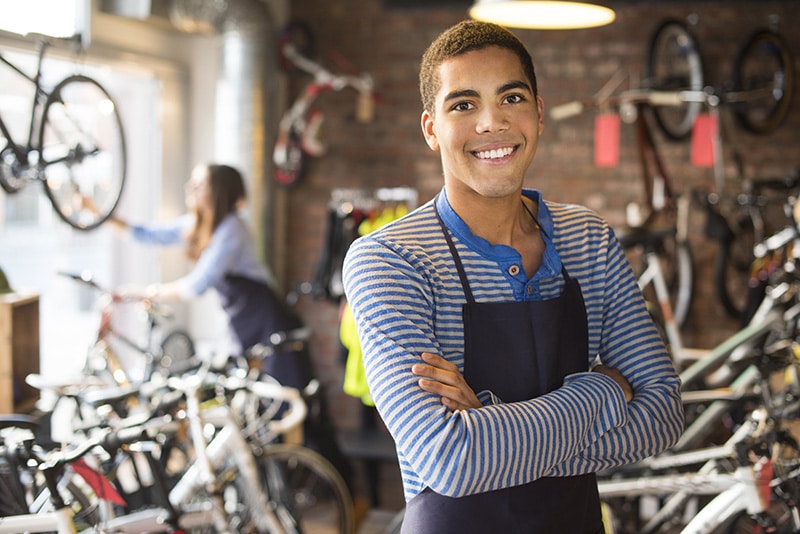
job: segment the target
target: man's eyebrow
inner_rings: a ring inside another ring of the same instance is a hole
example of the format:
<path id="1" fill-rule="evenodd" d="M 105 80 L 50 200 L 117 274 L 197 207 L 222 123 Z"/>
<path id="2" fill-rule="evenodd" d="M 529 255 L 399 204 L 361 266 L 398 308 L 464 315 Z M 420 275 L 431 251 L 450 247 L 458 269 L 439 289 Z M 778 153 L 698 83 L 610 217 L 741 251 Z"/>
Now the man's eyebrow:
<path id="1" fill-rule="evenodd" d="M 530 93 L 532 93 L 532 90 L 529 84 L 525 82 L 520 80 L 516 80 L 507 83 L 500 87 L 497 93 L 500 94 L 507 91 L 514 89 L 521 89 L 525 90 Z"/>
<path id="2" fill-rule="evenodd" d="M 445 95 L 444 102 L 465 97 L 476 97 L 480 95 L 477 91 L 470 89 L 464 89 L 460 90 L 453 91 Z"/>
<path id="3" fill-rule="evenodd" d="M 517 89 L 522 89 L 532 94 L 532 90 L 529 84 L 520 80 L 515 80 L 502 85 L 497 89 L 497 94 L 501 94 L 510 90 Z M 476 97 L 480 95 L 477 91 L 470 89 L 463 89 L 450 92 L 444 97 L 444 102 L 465 97 Z"/>

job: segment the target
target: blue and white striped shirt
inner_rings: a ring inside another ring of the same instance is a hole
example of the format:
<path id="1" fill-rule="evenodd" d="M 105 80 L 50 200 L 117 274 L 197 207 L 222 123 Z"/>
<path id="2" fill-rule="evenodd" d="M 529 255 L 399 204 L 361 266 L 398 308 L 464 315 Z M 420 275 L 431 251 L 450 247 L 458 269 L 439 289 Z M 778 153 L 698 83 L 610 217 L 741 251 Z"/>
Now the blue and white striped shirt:
<path id="1" fill-rule="evenodd" d="M 523 484 L 545 476 L 579 475 L 633 462 L 669 448 L 679 437 L 684 424 L 678 375 L 650 318 L 631 269 L 610 226 L 595 213 L 583 207 L 542 201 L 540 192 L 526 189 L 523 193 L 539 203 L 538 221 L 548 237 L 541 267 L 530 280 L 523 269 L 509 269 L 512 265 L 521 266 L 521 255 L 509 246 L 493 245 L 474 235 L 450 207 L 443 192 L 438 198 L 438 210 L 451 233 L 477 303 L 555 298 L 563 288 L 560 263 L 580 284 L 588 317 L 589 339 L 587 371 L 595 358 L 621 371 L 634 388 L 634 399 L 626 404 L 621 388 L 608 376 L 589 372 L 569 375 L 558 390 L 524 402 L 504 403 L 489 392 L 478 392 L 483 408 L 450 412 L 436 395 L 422 391 L 410 369 L 424 351 L 439 354 L 463 370 L 463 328 L 461 310 L 466 298 L 431 201 L 401 219 L 354 242 L 345 258 L 344 286 L 358 326 L 367 379 L 378 410 L 396 443 L 406 501 L 427 487 L 443 495 L 456 497 Z"/>

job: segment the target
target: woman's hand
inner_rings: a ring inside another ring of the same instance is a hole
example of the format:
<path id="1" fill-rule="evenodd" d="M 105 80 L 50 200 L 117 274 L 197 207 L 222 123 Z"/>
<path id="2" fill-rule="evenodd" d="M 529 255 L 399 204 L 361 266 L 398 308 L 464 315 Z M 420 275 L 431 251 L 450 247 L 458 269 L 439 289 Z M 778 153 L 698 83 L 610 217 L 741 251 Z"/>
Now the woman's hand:
<path id="1" fill-rule="evenodd" d="M 422 353 L 422 359 L 424 363 L 413 364 L 412 370 L 413 374 L 420 376 L 419 385 L 424 390 L 441 396 L 442 403 L 452 411 L 478 408 L 482 406 L 477 397 L 455 365 L 437 355 L 430 353 Z"/>

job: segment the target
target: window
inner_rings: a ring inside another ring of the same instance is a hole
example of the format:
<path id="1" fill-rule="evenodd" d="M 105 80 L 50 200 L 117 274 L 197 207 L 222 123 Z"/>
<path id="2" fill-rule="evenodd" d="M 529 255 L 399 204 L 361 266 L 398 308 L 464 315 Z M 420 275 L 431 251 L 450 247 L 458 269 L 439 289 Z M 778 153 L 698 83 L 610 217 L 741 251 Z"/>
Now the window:
<path id="1" fill-rule="evenodd" d="M 0 0 L 0 9 L 3 15 L 0 19 L 0 29 L 24 35 L 28 33 L 39 33 L 56 37 L 69 37 L 80 34 L 85 47 L 88 43 L 91 0 Z M 49 16 L 41 16 L 44 12 Z"/>
<path id="2" fill-rule="evenodd" d="M 97 294 L 58 274 L 60 270 L 75 272 L 90 270 L 101 284 L 112 288 L 123 282 L 152 281 L 158 279 L 158 259 L 154 250 L 132 245 L 117 238 L 110 227 L 105 226 L 90 232 L 80 232 L 64 224 L 53 211 L 40 183 L 29 183 L 18 193 L 6 194 L 0 189 L 0 264 L 14 291 L 39 293 L 40 299 L 41 369 L 55 368 L 64 373 L 64 362 L 70 362 L 69 369 L 78 376 L 88 348 L 97 332 L 98 322 Z M 161 81 L 148 69 L 101 64 L 82 57 L 79 65 L 72 59 L 50 54 L 43 67 L 45 83 L 51 86 L 64 77 L 78 70 L 98 80 L 115 99 L 121 114 L 127 142 L 128 172 L 121 202 L 127 212 L 147 220 L 157 218 L 161 187 Z M 6 66 L 0 63 L 0 112 L 12 131 L 27 134 L 34 85 Z M 33 72 L 36 59 L 33 53 L 9 48 L 0 41 L 3 54 L 27 72 Z"/>

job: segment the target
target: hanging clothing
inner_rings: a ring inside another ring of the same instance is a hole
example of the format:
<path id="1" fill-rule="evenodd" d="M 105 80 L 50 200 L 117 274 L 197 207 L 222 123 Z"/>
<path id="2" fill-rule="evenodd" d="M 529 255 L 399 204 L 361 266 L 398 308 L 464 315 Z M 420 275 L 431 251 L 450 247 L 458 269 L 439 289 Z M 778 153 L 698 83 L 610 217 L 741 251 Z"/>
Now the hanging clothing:
<path id="1" fill-rule="evenodd" d="M 369 389 L 363 365 L 361 348 L 355 321 L 349 305 L 345 304 L 342 311 L 342 316 L 340 320 L 340 341 L 347 351 L 346 361 L 343 385 L 343 389 L 346 394 L 359 398 L 365 406 L 375 406 Z"/>
<path id="2" fill-rule="evenodd" d="M 340 321 L 340 339 L 347 352 L 343 388 L 345 393 L 360 398 L 363 404 L 370 407 L 374 406 L 374 401 L 370 393 L 362 360 L 362 352 L 355 322 L 349 305 L 345 304 Z M 363 236 L 376 230 L 408 214 L 408 207 L 404 204 L 399 204 L 395 206 L 387 206 L 380 210 L 379 215 L 366 217 L 358 227 L 358 233 Z"/>

